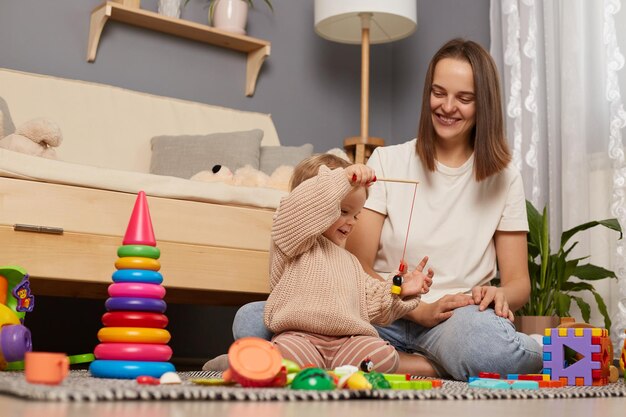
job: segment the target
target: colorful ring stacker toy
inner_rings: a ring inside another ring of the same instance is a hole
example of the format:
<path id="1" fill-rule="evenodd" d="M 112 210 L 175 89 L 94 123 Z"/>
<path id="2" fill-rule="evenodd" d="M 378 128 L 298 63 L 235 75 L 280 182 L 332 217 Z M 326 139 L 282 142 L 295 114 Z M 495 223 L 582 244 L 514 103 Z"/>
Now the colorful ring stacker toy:
<path id="1" fill-rule="evenodd" d="M 162 274 L 156 271 L 149 270 L 133 269 L 123 269 L 117 271 L 113 273 L 112 278 L 113 282 L 117 283 L 124 282 L 142 282 L 147 283 L 160 284 L 163 282 L 163 278 Z"/>
<path id="2" fill-rule="evenodd" d="M 105 343 L 109 342 L 114 343 L 145 343 L 164 344 L 168 343 L 171 337 L 170 333 L 166 329 L 146 328 L 114 327 L 104 327 L 98 331 L 97 336 L 99 341 Z"/>
<path id="3" fill-rule="evenodd" d="M 151 376 L 159 379 L 165 372 L 175 372 L 175 368 L 171 363 L 167 362 L 130 361 L 106 360 L 97 360 L 92 362 L 89 368 L 90 372 L 94 377 L 107 378 L 136 379 L 139 376 Z"/>
<path id="4" fill-rule="evenodd" d="M 162 344 L 132 343 L 99 343 L 94 350 L 94 354 L 97 359 L 116 360 L 141 361 L 168 361 L 172 355 L 172 350 L 168 345 Z"/>
<path id="5" fill-rule="evenodd" d="M 105 313 L 102 317 L 102 324 L 106 327 L 134 327 L 157 328 L 165 328 L 168 323 L 168 318 L 164 314 L 148 312 L 132 311 L 116 311 Z"/>
<path id="6" fill-rule="evenodd" d="M 143 311 L 163 313 L 167 310 L 167 304 L 162 300 L 150 298 L 126 297 L 110 297 L 105 302 L 106 311 Z"/>

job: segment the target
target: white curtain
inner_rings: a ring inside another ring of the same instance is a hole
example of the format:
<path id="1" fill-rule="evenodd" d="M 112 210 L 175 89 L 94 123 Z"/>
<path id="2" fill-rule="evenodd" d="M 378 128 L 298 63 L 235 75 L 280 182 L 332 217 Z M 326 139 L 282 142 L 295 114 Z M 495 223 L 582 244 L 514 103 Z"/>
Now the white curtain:
<path id="1" fill-rule="evenodd" d="M 491 51 L 500 69 L 504 88 L 507 135 L 513 151 L 513 162 L 522 173 L 527 197 L 540 212 L 548 204 L 553 249 L 562 231 L 588 221 L 617 217 L 624 231 L 626 227 L 626 166 L 622 136 L 625 132 L 626 119 L 619 87 L 624 87 L 624 57 L 620 51 L 626 50 L 626 37 L 621 32 L 626 30 L 626 12 L 620 10 L 622 0 L 491 0 Z M 622 348 L 626 326 L 626 244 L 616 239 L 616 233 L 597 226 L 575 236 L 580 242 L 572 256 L 591 255 L 590 262 L 614 270 L 619 280 L 603 280 L 594 284 L 605 300 L 613 322 L 611 332 L 615 348 Z M 604 327 L 592 297 L 586 297 L 592 308 L 591 323 Z"/>

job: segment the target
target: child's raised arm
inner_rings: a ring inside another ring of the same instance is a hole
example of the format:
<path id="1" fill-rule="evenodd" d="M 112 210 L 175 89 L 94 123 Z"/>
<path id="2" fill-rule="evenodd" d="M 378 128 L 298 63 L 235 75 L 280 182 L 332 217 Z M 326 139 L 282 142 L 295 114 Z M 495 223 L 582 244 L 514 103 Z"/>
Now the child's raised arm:
<path id="1" fill-rule="evenodd" d="M 317 175 L 301 183 L 287 196 L 282 199 L 280 205 L 275 214 L 272 229 L 272 239 L 280 250 L 288 257 L 294 257 L 309 249 L 317 237 L 329 228 L 340 215 L 340 202 L 349 192 L 352 188 L 350 181 L 346 181 L 345 169 L 341 168 L 331 170 L 325 166 L 321 166 Z"/>

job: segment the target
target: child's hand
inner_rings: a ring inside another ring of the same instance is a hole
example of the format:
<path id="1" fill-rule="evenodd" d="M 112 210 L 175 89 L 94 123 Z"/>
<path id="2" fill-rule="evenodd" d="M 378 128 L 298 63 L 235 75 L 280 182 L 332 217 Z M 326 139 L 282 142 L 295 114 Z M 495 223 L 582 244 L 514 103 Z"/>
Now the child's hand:
<path id="1" fill-rule="evenodd" d="M 376 178 L 374 170 L 362 164 L 355 164 L 347 167 L 345 170 L 348 180 L 352 185 L 367 186 L 372 185 L 370 184 L 376 180 Z"/>
<path id="2" fill-rule="evenodd" d="M 403 278 L 403 283 L 401 287 L 401 297 L 420 295 L 428 293 L 429 290 L 432 283 L 432 279 L 434 275 L 432 268 L 428 268 L 426 275 L 423 271 L 428 261 L 428 257 L 426 255 L 413 271 L 409 271 L 404 274 L 400 273 Z M 406 269 L 406 265 L 405 265 L 404 269 Z"/>

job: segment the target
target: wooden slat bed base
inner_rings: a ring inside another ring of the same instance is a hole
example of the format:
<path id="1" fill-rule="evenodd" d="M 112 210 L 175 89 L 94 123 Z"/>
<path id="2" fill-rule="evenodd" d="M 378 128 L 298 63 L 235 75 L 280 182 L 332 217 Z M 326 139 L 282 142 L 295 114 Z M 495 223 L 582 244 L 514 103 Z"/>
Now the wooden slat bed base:
<path id="1" fill-rule="evenodd" d="M 0 176 L 0 225 L 12 225 L 20 223 L 63 228 L 67 232 L 72 232 L 123 237 L 136 200 L 135 194 L 9 178 Z M 148 204 L 157 241 L 166 241 L 256 250 L 269 250 L 269 234 L 271 229 L 273 210 L 248 207 L 242 207 L 148 196 Z"/>
<path id="2" fill-rule="evenodd" d="M 106 287 L 112 283 L 111 275 L 116 270 L 114 264 L 117 258 L 117 248 L 120 244 L 120 239 L 115 237 L 69 233 L 57 235 L 23 232 L 17 232 L 6 226 L 0 226 L 0 265 L 20 265 L 27 270 L 33 282 L 34 294 L 65 296 L 106 297 Z M 161 252 L 161 269 L 164 279 L 163 285 L 168 289 L 168 299 L 174 302 L 185 302 L 228 305 L 245 303 L 249 300 L 265 298 L 269 290 L 268 277 L 268 252 L 243 250 L 164 242 L 157 242 Z"/>
<path id="3" fill-rule="evenodd" d="M 0 177 L 0 265 L 20 265 L 31 275 L 34 294 L 85 297 L 106 297 L 106 287 L 110 284 L 115 262 L 136 197 L 130 194 Z M 236 305 L 265 298 L 269 291 L 269 239 L 272 211 L 263 209 L 243 208 L 196 202 L 149 197 L 148 201 L 158 246 L 161 251 L 161 270 L 168 293 L 166 301 L 181 303 L 199 303 L 223 305 Z M 17 231 L 12 228 L 15 223 L 24 223 L 65 228 L 62 235 Z"/>

